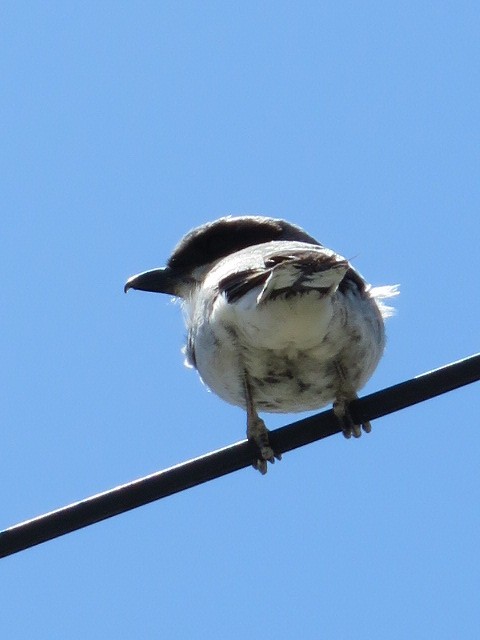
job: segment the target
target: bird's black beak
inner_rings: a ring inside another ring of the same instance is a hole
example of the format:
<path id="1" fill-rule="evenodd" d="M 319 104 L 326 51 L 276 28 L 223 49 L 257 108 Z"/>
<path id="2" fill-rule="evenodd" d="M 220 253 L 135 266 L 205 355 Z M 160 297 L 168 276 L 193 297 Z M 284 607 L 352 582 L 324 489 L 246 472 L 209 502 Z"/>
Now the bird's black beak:
<path id="1" fill-rule="evenodd" d="M 178 277 L 170 267 L 159 268 L 143 272 L 133 276 L 128 279 L 124 287 L 125 293 L 130 289 L 162 293 L 173 295 L 178 295 L 179 281 Z"/>

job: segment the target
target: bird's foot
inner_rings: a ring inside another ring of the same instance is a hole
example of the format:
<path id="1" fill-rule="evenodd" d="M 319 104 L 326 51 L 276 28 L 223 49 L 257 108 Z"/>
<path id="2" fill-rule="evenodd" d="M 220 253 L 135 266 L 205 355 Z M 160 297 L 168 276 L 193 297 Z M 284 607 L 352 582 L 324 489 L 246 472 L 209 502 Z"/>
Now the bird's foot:
<path id="1" fill-rule="evenodd" d="M 344 437 L 348 439 L 352 437 L 358 438 L 361 436 L 362 430 L 369 434 L 371 430 L 371 425 L 369 421 L 359 424 L 355 424 L 350 413 L 347 400 L 343 398 L 338 398 L 333 404 L 333 411 L 341 426 Z"/>
<path id="2" fill-rule="evenodd" d="M 248 420 L 247 429 L 247 438 L 254 441 L 258 448 L 260 453 L 260 457 L 255 462 L 252 466 L 256 469 L 264 476 L 267 472 L 268 467 L 267 462 L 274 463 L 276 459 L 281 461 L 281 454 L 276 454 L 270 446 L 268 431 L 263 420 L 257 416 L 253 416 Z"/>

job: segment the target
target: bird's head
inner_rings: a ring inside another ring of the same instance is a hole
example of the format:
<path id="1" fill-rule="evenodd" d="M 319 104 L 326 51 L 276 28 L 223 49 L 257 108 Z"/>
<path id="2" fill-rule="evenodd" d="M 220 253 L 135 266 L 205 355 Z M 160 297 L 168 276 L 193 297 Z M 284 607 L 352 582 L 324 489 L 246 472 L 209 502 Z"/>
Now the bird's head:
<path id="1" fill-rule="evenodd" d="M 287 240 L 298 241 L 319 245 L 320 243 L 301 228 L 281 219 L 257 216 L 227 216 L 193 229 L 184 236 L 173 251 L 165 267 L 142 272 L 129 278 L 124 287 L 125 292 L 131 289 L 170 294 L 176 296 L 185 297 L 195 284 L 199 282 L 216 262 L 245 248 L 267 242 Z"/>

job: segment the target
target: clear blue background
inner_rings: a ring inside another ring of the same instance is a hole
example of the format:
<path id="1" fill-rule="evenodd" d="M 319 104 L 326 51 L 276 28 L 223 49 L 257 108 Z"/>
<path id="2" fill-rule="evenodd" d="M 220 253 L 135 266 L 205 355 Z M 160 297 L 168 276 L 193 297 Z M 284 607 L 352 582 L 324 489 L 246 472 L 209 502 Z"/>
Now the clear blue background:
<path id="1" fill-rule="evenodd" d="M 397 316 L 388 322 L 389 341 L 385 356 L 365 392 L 377 390 L 479 351 L 480 10 L 477 2 L 34 2 L 1 3 L 1 267 L 2 271 L 1 354 L 1 527 L 7 526 L 244 438 L 245 414 L 205 391 L 194 372 L 184 369 L 180 350 L 184 339 L 180 310 L 165 297 L 121 291 L 130 274 L 163 264 L 178 239 L 192 227 L 225 214 L 256 213 L 288 218 L 349 258 L 373 284 L 401 283 Z M 348 443 L 339 435 L 290 453 L 263 478 L 250 468 L 0 561 L 0 632 L 3 638 L 335 638 L 346 639 L 477 638 L 480 625 L 479 497 L 479 387 L 473 385 L 376 421 L 371 435 Z M 266 416 L 271 428 L 288 423 L 294 416 Z"/>

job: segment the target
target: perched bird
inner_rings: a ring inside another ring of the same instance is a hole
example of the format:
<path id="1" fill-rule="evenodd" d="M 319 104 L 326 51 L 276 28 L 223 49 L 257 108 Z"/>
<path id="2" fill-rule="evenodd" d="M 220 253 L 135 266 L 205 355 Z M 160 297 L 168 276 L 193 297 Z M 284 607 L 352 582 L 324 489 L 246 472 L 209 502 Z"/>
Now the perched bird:
<path id="1" fill-rule="evenodd" d="M 370 432 L 370 424 L 354 425 L 347 405 L 371 376 L 381 357 L 385 345 L 384 320 L 392 311 L 381 300 L 396 294 L 396 287 L 371 288 L 345 258 L 325 247 L 301 228 L 284 220 L 257 216 L 227 216 L 193 229 L 176 246 L 165 267 L 143 272 L 128 279 L 125 288 L 170 294 L 182 300 L 188 334 L 185 350 L 186 364 L 196 368 L 205 384 L 226 402 L 245 408 L 247 415 L 247 437 L 258 445 L 260 455 L 255 465 L 261 473 L 266 473 L 268 463 L 279 457 L 270 447 L 267 428 L 257 411 L 287 413 L 317 409 L 331 402 L 346 437 L 360 437 L 361 429 Z"/>

